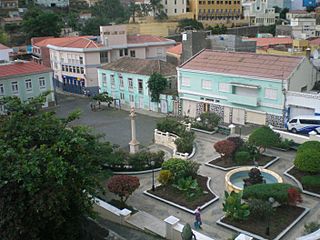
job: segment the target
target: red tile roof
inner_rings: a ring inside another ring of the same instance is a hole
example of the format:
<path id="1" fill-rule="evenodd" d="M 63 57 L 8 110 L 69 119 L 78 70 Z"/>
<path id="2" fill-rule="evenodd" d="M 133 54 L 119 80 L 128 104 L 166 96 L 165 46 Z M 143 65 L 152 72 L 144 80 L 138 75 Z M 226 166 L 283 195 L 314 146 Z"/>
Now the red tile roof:
<path id="1" fill-rule="evenodd" d="M 181 55 L 182 53 L 182 43 L 179 43 L 179 44 L 175 46 L 168 49 L 167 52 L 168 53 L 174 54 L 177 55 Z"/>
<path id="2" fill-rule="evenodd" d="M 10 48 L 0 43 L 0 50 L 9 49 L 10 49 Z"/>
<path id="3" fill-rule="evenodd" d="M 12 76 L 23 75 L 37 74 L 38 73 L 51 72 L 52 70 L 42 65 L 37 64 L 32 62 L 14 62 L 14 63 L 2 65 L 0 65 L 0 78 L 4 78 Z"/>
<path id="4" fill-rule="evenodd" d="M 210 72 L 243 76 L 249 76 L 266 78 L 271 79 L 287 79 L 290 75 L 302 61 L 305 58 L 301 57 L 281 56 L 260 54 L 239 52 L 230 52 L 209 50 L 207 49 L 196 55 L 190 60 L 181 65 L 181 69 L 186 69 Z"/>
<path id="5" fill-rule="evenodd" d="M 134 36 L 127 36 L 127 40 L 128 44 L 136 44 L 152 42 L 167 42 L 172 40 L 160 37 L 149 35 L 136 35 Z"/>
<path id="6" fill-rule="evenodd" d="M 314 38 L 316 39 L 309 40 L 309 44 L 312 45 L 316 45 L 320 46 L 320 38 Z"/>
<path id="7" fill-rule="evenodd" d="M 73 37 L 53 38 L 48 38 L 41 41 L 35 43 L 34 45 L 40 47 L 46 47 L 47 45 L 51 45 L 60 47 L 79 48 L 98 48 L 104 46 L 91 40 L 86 36 L 82 36 L 80 37 Z"/>
<path id="8" fill-rule="evenodd" d="M 256 41 L 257 44 L 255 45 L 258 47 L 262 47 L 274 45 L 278 45 L 287 44 L 285 45 L 292 44 L 292 43 L 293 40 L 289 37 L 273 37 L 271 38 L 252 38 L 242 39 L 245 40 L 251 40 Z"/>

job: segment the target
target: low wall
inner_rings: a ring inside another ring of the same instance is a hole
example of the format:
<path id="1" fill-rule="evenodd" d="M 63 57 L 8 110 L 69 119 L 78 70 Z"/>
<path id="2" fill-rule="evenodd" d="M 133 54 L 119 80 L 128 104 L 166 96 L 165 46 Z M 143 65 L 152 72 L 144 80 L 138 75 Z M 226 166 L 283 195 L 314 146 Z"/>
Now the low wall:
<path id="1" fill-rule="evenodd" d="M 296 238 L 296 240 L 319 240 L 320 238 L 320 229 L 318 229 L 318 230 L 310 234 L 300 237 Z"/>
<path id="2" fill-rule="evenodd" d="M 180 137 L 176 135 L 168 132 L 163 132 L 156 129 L 154 131 L 154 140 L 156 144 L 158 144 L 163 145 L 172 149 L 173 151 L 173 157 L 178 158 L 184 159 L 188 159 L 189 155 L 188 153 L 181 153 L 177 151 L 177 147 L 174 141 Z"/>
<path id="3" fill-rule="evenodd" d="M 305 136 L 284 131 L 273 129 L 273 131 L 279 134 L 282 139 L 286 139 L 291 140 L 298 144 L 303 144 L 304 142 L 311 141 L 320 141 L 320 136 L 318 135 L 314 132 L 310 132 L 309 135 L 310 136 Z"/>

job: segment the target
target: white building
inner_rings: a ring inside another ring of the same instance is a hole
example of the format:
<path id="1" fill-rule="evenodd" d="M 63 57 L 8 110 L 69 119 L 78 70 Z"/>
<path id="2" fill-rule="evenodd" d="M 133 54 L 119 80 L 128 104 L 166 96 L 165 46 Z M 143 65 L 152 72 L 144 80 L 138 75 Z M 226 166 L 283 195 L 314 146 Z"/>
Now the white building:
<path id="1" fill-rule="evenodd" d="M 35 4 L 36 4 L 48 7 L 68 7 L 69 5 L 69 0 L 34 0 Z"/>
<path id="2" fill-rule="evenodd" d="M 14 51 L 10 48 L 0 43 L 0 63 L 3 62 L 8 62 L 10 60 L 9 57 L 10 52 L 12 52 Z"/>
<path id="3" fill-rule="evenodd" d="M 292 34 L 293 38 L 298 39 L 305 39 L 316 36 L 316 19 L 314 18 L 294 18 L 293 20 L 292 18 L 290 24 L 292 28 Z"/>
<path id="4" fill-rule="evenodd" d="M 268 7 L 268 1 L 266 0 L 243 0 L 242 7 L 243 5 L 243 15 L 245 19 L 249 20 L 250 25 L 262 25 L 266 26 L 275 24 L 276 17 L 280 16 L 279 15 L 278 13 L 275 13 L 275 9 L 273 8 Z"/>
<path id="5" fill-rule="evenodd" d="M 186 13 L 187 4 L 187 0 L 162 0 L 162 4 L 164 7 L 164 12 L 169 16 L 173 16 L 182 14 Z"/>

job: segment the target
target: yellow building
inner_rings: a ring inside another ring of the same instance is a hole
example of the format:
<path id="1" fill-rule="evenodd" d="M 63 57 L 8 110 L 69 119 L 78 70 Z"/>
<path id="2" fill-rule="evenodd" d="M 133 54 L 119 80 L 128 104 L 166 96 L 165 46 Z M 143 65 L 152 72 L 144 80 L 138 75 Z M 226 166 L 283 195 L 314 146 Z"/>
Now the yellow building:
<path id="1" fill-rule="evenodd" d="M 193 12 L 193 18 L 200 21 L 211 20 L 237 20 L 241 18 L 242 13 L 241 0 L 188 0 L 189 3 L 187 7 L 187 12 Z"/>

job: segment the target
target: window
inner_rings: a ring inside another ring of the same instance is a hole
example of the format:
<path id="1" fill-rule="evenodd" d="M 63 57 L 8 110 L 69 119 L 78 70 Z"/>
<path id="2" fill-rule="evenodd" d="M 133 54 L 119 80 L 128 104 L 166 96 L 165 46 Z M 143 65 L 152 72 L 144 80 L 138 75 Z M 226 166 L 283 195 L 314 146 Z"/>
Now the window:
<path id="1" fill-rule="evenodd" d="M 25 84 L 27 92 L 28 91 L 32 91 L 32 84 L 31 79 L 27 79 L 29 80 L 25 80 Z"/>
<path id="2" fill-rule="evenodd" d="M 276 89 L 266 88 L 265 91 L 265 96 L 264 96 L 265 98 L 274 100 L 277 99 L 277 91 Z"/>
<path id="3" fill-rule="evenodd" d="M 320 125 L 320 120 L 312 119 L 300 119 L 300 123 L 302 124 L 315 125 Z"/>
<path id="4" fill-rule="evenodd" d="M 190 78 L 182 78 L 182 84 L 181 82 L 182 86 L 190 86 Z"/>
<path id="5" fill-rule="evenodd" d="M 40 77 L 39 80 L 39 85 L 40 89 L 42 89 L 46 88 L 46 84 L 45 79 L 44 77 Z"/>
<path id="6" fill-rule="evenodd" d="M 212 88 L 211 84 L 212 86 L 212 82 L 209 80 L 202 80 L 202 88 L 205 89 L 211 89 Z"/>
<path id="7" fill-rule="evenodd" d="M 83 64 L 83 57 L 79 57 L 80 64 Z"/>
<path id="8" fill-rule="evenodd" d="M 157 56 L 162 56 L 163 54 L 163 48 L 157 48 Z"/>
<path id="9" fill-rule="evenodd" d="M 123 49 L 120 49 L 119 51 L 119 55 L 121 58 L 124 54 Z"/>
<path id="10" fill-rule="evenodd" d="M 288 123 L 297 123 L 297 119 L 293 119 Z"/>
<path id="11" fill-rule="evenodd" d="M 4 95 L 4 88 L 3 84 L 0 84 L 0 95 Z"/>
<path id="12" fill-rule="evenodd" d="M 120 88 L 124 88 L 124 82 L 122 74 L 119 74 L 118 76 L 119 78 Z"/>
<path id="13" fill-rule="evenodd" d="M 134 102 L 134 96 L 133 95 L 129 95 L 130 102 Z"/>
<path id="14" fill-rule="evenodd" d="M 73 66 L 73 72 L 76 73 L 76 68 L 77 67 Z"/>
<path id="15" fill-rule="evenodd" d="M 80 67 L 77 67 L 77 73 L 80 73 Z"/>
<path id="16" fill-rule="evenodd" d="M 229 84 L 227 83 L 219 83 L 219 91 L 222 92 L 229 92 Z"/>
<path id="17" fill-rule="evenodd" d="M 177 9 L 174 9 L 174 13 L 177 13 Z"/>
<path id="18" fill-rule="evenodd" d="M 100 63 L 107 63 L 108 61 L 108 52 L 106 51 L 102 52 L 100 52 Z"/>
<path id="19" fill-rule="evenodd" d="M 102 84 L 103 86 L 107 86 L 107 81 L 106 74 L 102 73 Z"/>
<path id="20" fill-rule="evenodd" d="M 113 74 L 110 75 L 111 85 L 113 87 L 115 87 L 115 79 Z"/>
<path id="21" fill-rule="evenodd" d="M 135 57 L 136 56 L 135 51 L 136 50 L 130 50 L 130 57 Z"/>
<path id="22" fill-rule="evenodd" d="M 132 78 L 128 78 L 128 83 L 129 89 L 133 89 L 133 79 Z"/>
<path id="23" fill-rule="evenodd" d="M 123 92 L 120 92 L 120 99 L 123 100 L 125 99 L 125 96 Z"/>
<path id="24" fill-rule="evenodd" d="M 18 91 L 18 82 L 12 82 L 11 85 L 13 94 L 14 93 L 18 93 L 19 89 Z"/>
<path id="25" fill-rule="evenodd" d="M 138 79 L 138 88 L 139 94 L 143 94 L 143 81 L 144 80 Z"/>
<path id="26" fill-rule="evenodd" d="M 124 49 L 124 55 L 127 56 L 128 56 L 128 49 Z"/>
<path id="27" fill-rule="evenodd" d="M 84 68 L 82 67 L 79 69 L 81 70 L 81 74 L 84 74 Z"/>

